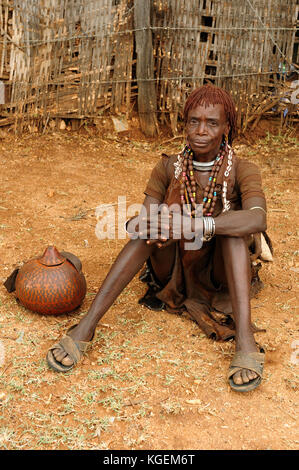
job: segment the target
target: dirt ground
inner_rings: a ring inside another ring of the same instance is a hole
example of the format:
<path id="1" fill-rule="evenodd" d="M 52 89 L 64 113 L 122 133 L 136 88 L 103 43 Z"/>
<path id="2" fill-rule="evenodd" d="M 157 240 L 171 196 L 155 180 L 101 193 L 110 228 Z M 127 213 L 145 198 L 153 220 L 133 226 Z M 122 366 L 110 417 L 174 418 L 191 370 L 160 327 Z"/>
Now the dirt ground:
<path id="1" fill-rule="evenodd" d="M 266 350 L 264 378 L 260 388 L 243 395 L 232 391 L 226 381 L 226 373 L 234 351 L 234 342 L 217 343 L 207 339 L 195 323 L 185 316 L 147 310 L 136 302 L 146 289 L 136 276 L 119 297 L 100 322 L 91 348 L 81 364 L 65 375 L 48 369 L 45 358 L 48 348 L 86 313 L 111 264 L 127 240 L 99 240 L 95 234 L 95 208 L 102 203 L 117 204 L 119 195 L 126 196 L 127 205 L 142 202 L 145 183 L 162 152 L 179 152 L 183 140 L 163 136 L 157 141 L 149 141 L 137 133 L 129 132 L 117 135 L 104 123 L 97 130 L 84 128 L 76 133 L 69 130 L 15 137 L 12 133 L 2 133 L 0 137 L 1 159 L 0 227 L 1 283 L 21 263 L 41 254 L 52 243 L 59 249 L 74 252 L 82 261 L 88 288 L 86 297 L 80 309 L 67 315 L 45 316 L 30 312 L 16 302 L 15 295 L 0 287 L 0 412 L 0 449 L 241 449 L 298 449 L 298 380 L 299 344 L 296 284 L 299 270 L 296 220 L 298 152 L 298 140 L 293 136 L 255 136 L 237 143 L 238 155 L 260 164 L 268 206 L 268 232 L 273 242 L 275 254 L 273 263 L 264 263 L 260 275 L 266 288 L 252 302 L 252 320 L 267 332 L 256 334 L 256 339 Z"/>

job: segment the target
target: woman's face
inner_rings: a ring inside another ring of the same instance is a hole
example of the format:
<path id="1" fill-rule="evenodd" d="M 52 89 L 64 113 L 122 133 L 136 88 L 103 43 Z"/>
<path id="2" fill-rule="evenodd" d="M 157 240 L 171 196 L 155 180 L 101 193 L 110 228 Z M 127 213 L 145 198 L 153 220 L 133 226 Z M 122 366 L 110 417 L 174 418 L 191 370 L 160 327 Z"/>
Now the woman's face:
<path id="1" fill-rule="evenodd" d="M 189 111 L 186 127 L 187 139 L 196 159 L 208 161 L 214 159 L 219 151 L 223 136 L 229 132 L 229 127 L 223 105 L 219 104 L 213 105 L 212 104 L 207 107 L 200 105 Z"/>

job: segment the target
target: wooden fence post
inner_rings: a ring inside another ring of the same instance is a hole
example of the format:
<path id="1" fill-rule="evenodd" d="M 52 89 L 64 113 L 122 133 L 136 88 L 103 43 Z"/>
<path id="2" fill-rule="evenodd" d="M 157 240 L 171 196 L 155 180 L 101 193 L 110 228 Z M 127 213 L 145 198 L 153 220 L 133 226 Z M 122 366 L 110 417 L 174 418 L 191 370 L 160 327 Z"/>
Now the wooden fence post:
<path id="1" fill-rule="evenodd" d="M 158 123 L 156 113 L 157 103 L 154 79 L 154 64 L 153 57 L 152 34 L 150 28 L 150 0 L 134 0 L 134 17 L 136 33 L 135 34 L 137 61 L 137 65 L 136 69 L 138 89 L 138 109 L 141 128 L 143 132 L 146 136 L 153 137 L 158 134 Z"/>

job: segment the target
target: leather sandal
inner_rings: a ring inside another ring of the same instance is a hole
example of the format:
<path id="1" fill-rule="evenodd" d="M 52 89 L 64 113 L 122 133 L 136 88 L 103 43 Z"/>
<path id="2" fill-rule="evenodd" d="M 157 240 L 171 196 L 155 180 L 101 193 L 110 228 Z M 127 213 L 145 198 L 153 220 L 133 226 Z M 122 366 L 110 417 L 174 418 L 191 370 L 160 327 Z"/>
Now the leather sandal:
<path id="1" fill-rule="evenodd" d="M 47 354 L 47 361 L 49 366 L 56 371 L 61 372 L 66 372 L 70 370 L 82 359 L 85 352 L 86 352 L 92 341 L 94 336 L 88 342 L 75 340 L 67 334 L 78 325 L 73 325 L 67 332 L 65 336 L 57 343 L 52 346 L 49 350 Z M 57 361 L 53 353 L 54 349 L 61 349 L 67 353 L 71 358 L 74 362 L 70 366 L 66 366 L 61 363 Z"/>
<path id="2" fill-rule="evenodd" d="M 236 352 L 232 361 L 230 365 L 227 377 L 231 388 L 236 391 L 241 392 L 247 392 L 253 390 L 259 386 L 262 380 L 263 368 L 265 356 L 265 351 L 261 348 L 259 352 L 246 353 L 241 351 Z M 247 369 L 255 372 L 259 376 L 247 383 L 241 384 L 239 385 L 234 383 L 232 376 L 237 372 L 242 370 Z"/>

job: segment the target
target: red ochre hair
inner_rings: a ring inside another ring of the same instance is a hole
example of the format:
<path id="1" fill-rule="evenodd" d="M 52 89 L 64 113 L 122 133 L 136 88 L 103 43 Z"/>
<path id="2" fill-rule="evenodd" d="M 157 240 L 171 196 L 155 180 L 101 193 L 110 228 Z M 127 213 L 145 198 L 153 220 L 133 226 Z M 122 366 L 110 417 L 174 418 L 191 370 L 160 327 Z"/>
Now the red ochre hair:
<path id="1" fill-rule="evenodd" d="M 225 90 L 214 85 L 207 84 L 193 90 L 187 99 L 185 103 L 183 114 L 185 122 L 187 122 L 188 114 L 190 110 L 200 105 L 204 105 L 206 107 L 210 105 L 221 104 L 224 106 L 224 110 L 229 124 L 230 130 L 228 136 L 228 143 L 231 144 L 237 133 L 237 115 L 235 105 L 230 94 Z"/>

